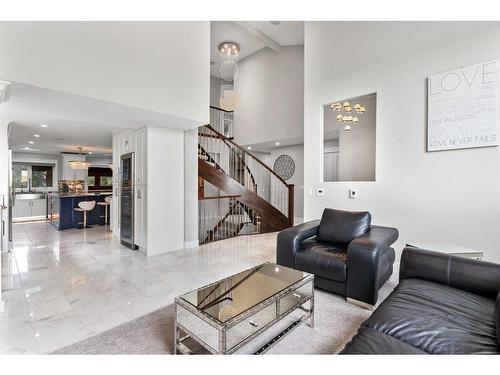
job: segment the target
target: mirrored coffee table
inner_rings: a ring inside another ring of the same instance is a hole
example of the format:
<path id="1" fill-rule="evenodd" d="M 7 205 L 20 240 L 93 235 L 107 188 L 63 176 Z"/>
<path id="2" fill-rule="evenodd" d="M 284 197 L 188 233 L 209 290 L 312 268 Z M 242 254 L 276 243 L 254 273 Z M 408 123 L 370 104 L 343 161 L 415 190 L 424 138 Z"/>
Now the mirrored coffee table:
<path id="1" fill-rule="evenodd" d="M 258 342 L 258 347 L 251 353 L 260 354 L 265 352 L 283 337 L 303 322 L 309 320 L 309 327 L 314 328 L 314 298 L 313 275 L 307 273 L 270 263 L 265 263 L 258 266 L 180 296 L 175 299 L 175 334 L 174 353 L 192 354 L 188 343 L 194 341 L 212 354 L 230 354 L 253 342 Z M 263 332 L 272 333 L 272 337 L 267 342 L 259 342 L 259 337 L 263 337 Z M 272 327 L 280 329 L 273 333 Z"/>

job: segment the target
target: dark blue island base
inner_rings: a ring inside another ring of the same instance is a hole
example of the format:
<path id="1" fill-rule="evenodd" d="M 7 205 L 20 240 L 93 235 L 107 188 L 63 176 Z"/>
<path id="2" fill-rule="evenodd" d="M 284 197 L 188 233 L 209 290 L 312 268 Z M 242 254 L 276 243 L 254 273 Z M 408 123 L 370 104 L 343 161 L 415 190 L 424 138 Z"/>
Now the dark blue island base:
<path id="1" fill-rule="evenodd" d="M 78 203 L 82 201 L 89 201 L 96 200 L 96 207 L 91 211 L 87 212 L 87 223 L 89 226 L 96 225 L 102 225 L 106 223 L 104 218 L 106 206 L 97 205 L 98 202 L 104 202 L 105 197 L 112 195 L 110 191 L 109 193 L 88 193 L 82 194 L 60 193 L 52 193 L 48 195 L 48 220 L 59 230 L 74 228 L 81 228 L 83 221 L 83 212 L 76 211 L 74 208 L 78 207 Z M 110 222 L 111 212 L 111 206 L 108 206 L 108 223 Z"/>

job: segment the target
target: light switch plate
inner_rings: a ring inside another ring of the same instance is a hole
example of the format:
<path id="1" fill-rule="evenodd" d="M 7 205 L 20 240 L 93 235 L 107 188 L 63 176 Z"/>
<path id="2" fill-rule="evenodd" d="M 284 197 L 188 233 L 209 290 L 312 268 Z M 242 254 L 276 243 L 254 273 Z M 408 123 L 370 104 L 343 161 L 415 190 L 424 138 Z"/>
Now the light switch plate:
<path id="1" fill-rule="evenodd" d="M 316 190 L 316 195 L 319 196 L 324 196 L 325 194 L 325 193 L 324 189 L 320 188 L 319 188 L 317 189 Z"/>
<path id="2" fill-rule="evenodd" d="M 349 192 L 349 198 L 352 199 L 356 199 L 357 197 L 357 190 L 355 189 L 350 189 Z"/>

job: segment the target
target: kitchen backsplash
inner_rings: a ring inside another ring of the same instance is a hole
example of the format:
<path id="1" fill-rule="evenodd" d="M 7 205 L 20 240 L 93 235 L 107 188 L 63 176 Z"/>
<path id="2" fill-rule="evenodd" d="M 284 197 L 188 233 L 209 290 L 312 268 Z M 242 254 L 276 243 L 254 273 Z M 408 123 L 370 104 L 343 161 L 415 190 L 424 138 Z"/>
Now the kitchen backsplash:
<path id="1" fill-rule="evenodd" d="M 58 192 L 61 193 L 80 193 L 84 192 L 84 189 L 85 185 L 84 180 L 58 180 Z"/>

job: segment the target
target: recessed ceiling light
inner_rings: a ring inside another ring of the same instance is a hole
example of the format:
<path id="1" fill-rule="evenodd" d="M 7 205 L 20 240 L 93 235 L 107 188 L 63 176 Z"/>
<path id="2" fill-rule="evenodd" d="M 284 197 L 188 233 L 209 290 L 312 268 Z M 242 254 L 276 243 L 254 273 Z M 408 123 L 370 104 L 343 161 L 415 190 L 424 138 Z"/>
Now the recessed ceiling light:
<path id="1" fill-rule="evenodd" d="M 251 146 L 248 146 L 247 149 L 250 150 L 252 149 Z"/>
<path id="2" fill-rule="evenodd" d="M 41 136 L 39 134 L 35 134 L 33 135 L 35 138 L 39 138 Z"/>
<path id="3" fill-rule="evenodd" d="M 271 24 L 276 26 L 279 25 L 280 25 L 280 21 L 270 21 Z"/>
<path id="4" fill-rule="evenodd" d="M 42 129 L 43 128 L 47 128 L 49 126 L 45 124 L 41 124 Z"/>
<path id="5" fill-rule="evenodd" d="M 34 144 L 36 142 L 32 141 L 27 142 L 30 144 Z"/>
<path id="6" fill-rule="evenodd" d="M 280 145 L 280 142 L 276 142 L 275 145 L 278 146 Z"/>
<path id="7" fill-rule="evenodd" d="M 91 150 L 90 152 L 89 150 L 88 154 L 92 154 Z"/>
<path id="8" fill-rule="evenodd" d="M 24 150 L 30 150 L 30 148 L 28 147 L 24 147 Z"/>

